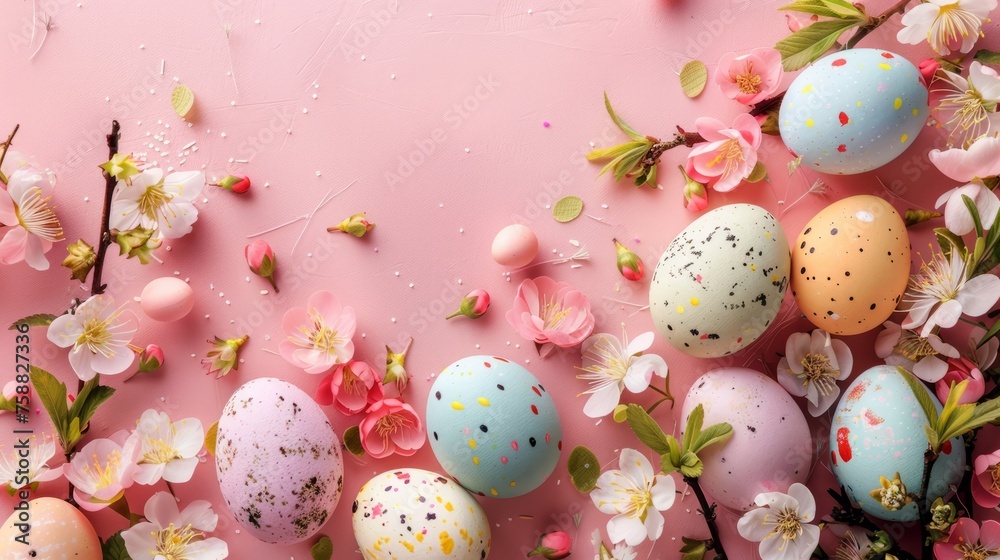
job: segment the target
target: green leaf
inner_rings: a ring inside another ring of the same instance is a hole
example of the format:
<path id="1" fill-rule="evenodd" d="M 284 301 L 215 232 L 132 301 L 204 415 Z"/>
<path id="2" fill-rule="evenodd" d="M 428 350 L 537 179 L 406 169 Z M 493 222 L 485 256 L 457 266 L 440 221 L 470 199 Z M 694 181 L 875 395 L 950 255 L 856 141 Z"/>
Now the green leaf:
<path id="1" fill-rule="evenodd" d="M 88 381 L 80 392 L 72 405 L 69 409 L 69 414 L 70 418 L 79 418 L 81 426 L 85 427 L 96 412 L 99 406 L 109 399 L 115 392 L 113 388 L 100 385 L 100 376 L 95 374 L 95 377 Z"/>
<path id="2" fill-rule="evenodd" d="M 70 424 L 69 413 L 67 405 L 67 392 L 66 385 L 57 380 L 52 374 L 35 366 L 31 366 L 30 375 L 31 382 L 35 392 L 38 396 L 47 412 L 56 430 L 64 451 L 71 452 L 72 448 L 66 446 L 68 432 Z"/>
<path id="3" fill-rule="evenodd" d="M 800 0 L 777 9 L 781 10 L 794 11 L 812 14 L 839 19 L 855 19 L 864 17 L 864 13 L 853 5 L 842 0 Z"/>
<path id="4" fill-rule="evenodd" d="M 557 201 L 553 208 L 552 213 L 555 220 L 562 223 L 570 222 L 576 219 L 582 212 L 584 204 L 583 200 L 579 197 L 575 196 L 566 196 Z"/>
<path id="5" fill-rule="evenodd" d="M 681 70 L 679 75 L 682 89 L 689 98 L 694 98 L 700 95 L 703 91 L 707 83 L 708 75 L 707 69 L 705 64 L 699 60 L 692 60 L 684 65 Z"/>
<path id="6" fill-rule="evenodd" d="M 665 474 L 670 474 L 678 470 L 681 465 L 681 452 L 680 445 L 674 437 L 668 434 L 667 441 L 669 452 L 661 455 L 661 468 Z"/>
<path id="7" fill-rule="evenodd" d="M 803 28 L 778 42 L 775 47 L 782 55 L 784 71 L 793 71 L 801 68 L 823 56 L 834 44 L 843 32 L 864 22 L 861 18 L 851 19 L 820 21 Z"/>
<path id="8" fill-rule="evenodd" d="M 615 560 L 610 550 L 606 546 L 603 542 L 601 542 L 598 553 L 599 560 Z"/>
<path id="9" fill-rule="evenodd" d="M 651 144 L 647 143 L 641 148 L 637 148 L 628 153 L 618 164 L 615 170 L 614 174 L 616 181 L 620 181 L 629 173 L 638 166 L 648 152 Z"/>
<path id="10" fill-rule="evenodd" d="M 8 399 L 1 394 L 0 395 L 0 411 L 5 411 L 16 412 L 16 401 L 12 399 Z M 997 323 L 1000 325 L 1000 322 Z"/>
<path id="11" fill-rule="evenodd" d="M 965 243 L 962 237 L 955 234 L 946 228 L 935 228 L 934 232 L 938 240 L 939 245 L 946 257 L 950 257 L 950 253 L 952 249 L 960 250 L 960 254 L 964 260 L 967 251 Z"/>
<path id="12" fill-rule="evenodd" d="M 333 548 L 331 539 L 324 534 L 312 547 L 310 552 L 313 560 L 331 560 L 333 553 Z"/>
<path id="13" fill-rule="evenodd" d="M 573 484 L 578 491 L 586 493 L 591 491 L 596 486 L 600 473 L 600 466 L 596 457 L 593 452 L 584 446 L 577 446 L 572 451 L 568 459 L 567 467 Z"/>
<path id="14" fill-rule="evenodd" d="M 613 109 L 607 94 L 605 91 L 604 99 L 607 112 L 618 127 L 632 139 L 635 141 L 644 141 L 648 139 L 645 136 L 640 134 L 617 115 Z"/>
<path id="15" fill-rule="evenodd" d="M 25 317 L 11 324 L 8 330 L 16 330 L 18 325 L 22 324 L 26 324 L 30 327 L 47 326 L 51 324 L 55 320 L 57 316 L 52 314 L 36 314 Z"/>
<path id="16" fill-rule="evenodd" d="M 985 49 L 981 49 L 974 55 L 973 59 L 984 64 L 1000 64 L 1000 53 Z"/>
<path id="17" fill-rule="evenodd" d="M 732 436 L 733 432 L 732 426 L 728 423 L 717 423 L 701 431 L 698 437 L 694 442 L 691 451 L 699 454 L 701 450 L 713 444 L 722 442 L 727 440 Z"/>
<path id="18" fill-rule="evenodd" d="M 767 170 L 764 164 L 760 161 L 758 161 L 748 177 L 745 180 L 746 182 L 751 183 L 756 183 L 766 178 L 767 176 Z"/>
<path id="19" fill-rule="evenodd" d="M 103 560 L 132 560 L 128 553 L 123 539 L 121 535 L 122 530 L 110 536 L 107 540 L 102 543 Z"/>
<path id="20" fill-rule="evenodd" d="M 685 431 L 682 442 L 682 451 L 685 453 L 692 451 L 692 443 L 696 440 L 700 433 L 704 422 L 704 408 L 702 404 L 698 404 L 687 417 Z"/>
<path id="21" fill-rule="evenodd" d="M 933 401 L 922 381 L 907 370 L 901 367 L 897 367 L 898 372 L 910 388 L 916 398 L 924 413 L 928 425 L 933 427 L 937 425 L 939 416 Z"/>
<path id="22" fill-rule="evenodd" d="M 63 442 L 66 449 L 75 449 L 76 445 L 82 437 L 81 425 L 79 417 L 72 417 L 68 428 L 64 436 Z"/>
<path id="23" fill-rule="evenodd" d="M 679 469 L 682 475 L 686 478 L 695 478 L 699 477 L 703 474 L 704 466 L 699 457 L 694 453 L 688 451 L 683 454 L 681 458 Z"/>
<path id="24" fill-rule="evenodd" d="M 997 320 L 989 330 L 985 334 L 982 339 L 977 343 L 977 349 L 985 345 L 988 341 L 999 333 L 1000 333 L 1000 320 Z"/>
<path id="25" fill-rule="evenodd" d="M 349 452 L 356 456 L 360 456 L 364 455 L 364 448 L 361 441 L 359 426 L 351 426 L 344 431 L 344 444 Z"/>
<path id="26" fill-rule="evenodd" d="M 205 433 L 204 445 L 209 454 L 214 455 L 216 454 L 218 431 L 218 421 L 215 421 L 208 429 Z"/>
<path id="27" fill-rule="evenodd" d="M 967 195 L 962 194 L 962 198 L 964 203 L 971 215 L 974 222 L 978 238 L 983 238 L 983 227 L 980 215 L 974 201 Z"/>
<path id="28" fill-rule="evenodd" d="M 586 155 L 586 159 L 589 161 L 596 161 L 608 159 L 614 159 L 628 152 L 638 144 L 642 144 L 645 142 L 630 142 L 606 148 L 597 149 L 593 150 Z"/>
<path id="29" fill-rule="evenodd" d="M 613 168 L 617 169 L 617 168 L 625 158 L 629 157 L 637 151 L 641 150 L 643 154 L 648 150 L 651 143 L 647 141 L 648 142 L 631 142 L 620 147 L 628 146 L 628 149 L 617 156 L 602 168 L 597 177 L 599 177 Z"/>
<path id="30" fill-rule="evenodd" d="M 682 536 L 682 542 L 684 543 L 680 550 L 682 556 L 682 560 L 702 560 L 707 551 L 707 541 L 688 538 Z"/>
<path id="31" fill-rule="evenodd" d="M 906 209 L 904 217 L 904 223 L 907 228 L 942 216 L 939 212 L 920 209 Z"/>
<path id="32" fill-rule="evenodd" d="M 664 455 L 670 452 L 667 436 L 659 426 L 641 406 L 633 403 L 628 405 L 626 416 L 627 421 L 633 431 L 640 441 L 646 445 L 659 455 Z"/>

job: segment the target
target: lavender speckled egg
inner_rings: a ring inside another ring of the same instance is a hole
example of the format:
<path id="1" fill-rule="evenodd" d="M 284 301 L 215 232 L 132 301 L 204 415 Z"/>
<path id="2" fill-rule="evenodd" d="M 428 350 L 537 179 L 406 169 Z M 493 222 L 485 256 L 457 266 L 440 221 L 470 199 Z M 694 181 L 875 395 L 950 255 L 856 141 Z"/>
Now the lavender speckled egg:
<path id="1" fill-rule="evenodd" d="M 535 376 L 521 366 L 499 357 L 480 355 L 461 359 L 444 369 L 434 382 L 428 398 L 426 420 L 429 441 L 435 456 L 446 472 L 467 489 L 484 496 L 507 498 L 523 495 L 539 487 L 553 471 L 558 461 L 562 444 L 562 433 L 559 418 L 553 399 Z"/>
<path id="2" fill-rule="evenodd" d="M 826 207 L 807 223 L 792 249 L 791 291 L 803 315 L 816 326 L 836 335 L 855 335 L 874 329 L 887 320 L 896 308 L 906 289 L 910 268 L 910 242 L 903 220 L 893 207 L 882 198 L 869 195 L 859 195 L 840 200 Z"/>
<path id="3" fill-rule="evenodd" d="M 782 103 L 779 116 L 780 136 L 792 153 L 802 157 L 802 165 L 825 173 L 854 174 L 873 170 L 893 160 L 912 144 L 921 130 L 928 114 L 928 92 L 916 67 L 903 57 L 887 51 L 875 49 L 852 49 L 831 54 L 817 61 L 798 76 L 789 87 Z"/>
<path id="4" fill-rule="evenodd" d="M 880 500 L 871 496 L 869 492 L 881 489 L 880 476 L 892 480 L 898 471 L 902 482 L 910 492 L 918 492 L 923 475 L 924 455 L 928 442 L 924 429 L 926 418 L 903 375 L 910 375 L 892 366 L 882 365 L 866 370 L 846 389 L 835 411 L 830 431 L 831 461 L 834 473 L 854 502 L 867 513 L 882 519 L 901 522 L 916 521 L 919 517 L 917 504 L 912 502 L 894 510 L 886 509 Z M 950 492 L 949 488 L 961 480 L 966 464 L 962 438 L 954 438 L 945 444 L 932 470 L 928 494 L 931 501 Z M 924 387 L 939 412 L 942 408 L 935 397 Z"/>
<path id="5" fill-rule="evenodd" d="M 50 497 L 44 497 L 32 500 L 26 504 L 30 531 L 26 536 L 17 525 L 26 522 L 20 518 L 22 511 L 15 511 L 9 516 L 0 529 L 0 560 L 54 560 L 63 558 L 77 560 L 101 560 L 103 557 L 99 538 L 91 524 L 81 511 L 62 500 Z M 15 539 L 19 537 L 25 538 L 27 543 Z"/>
<path id="6" fill-rule="evenodd" d="M 706 373 L 696 380 L 688 392 L 683 405 L 680 426 L 684 426 L 688 416 L 698 404 L 703 404 L 705 415 L 704 426 L 727 421 L 732 426 L 733 434 L 728 441 L 707 448 L 699 454 L 704 464 L 704 472 L 699 480 L 704 490 L 723 506 L 738 511 L 746 511 L 753 507 L 755 497 L 761 492 L 785 492 L 792 483 L 806 483 L 813 463 L 813 440 L 806 420 L 798 405 L 778 383 L 757 371 L 743 368 L 721 368 Z"/>
<path id="7" fill-rule="evenodd" d="M 339 501 L 343 483 L 343 465 L 338 437 L 321 409 L 311 397 L 290 383 L 273 378 L 262 378 L 247 382 L 234 393 L 225 407 L 218 424 L 216 455 L 216 470 L 222 493 L 233 516 L 250 534 L 267 543 L 290 544 L 308 539 L 324 525 Z"/>
<path id="8" fill-rule="evenodd" d="M 708 212 L 690 224 L 672 241 L 663 254 L 652 277 L 649 294 L 651 314 L 658 332 L 675 348 L 696 357 L 720 357 L 738 351 L 758 338 L 765 331 L 777 314 L 787 286 L 790 260 L 787 239 L 781 226 L 771 214 L 762 208 L 748 204 L 731 204 Z"/>
<path id="9" fill-rule="evenodd" d="M 491 545 L 491 530 L 485 513 L 477 501 L 463 488 L 451 480 L 436 473 L 419 469 L 406 468 L 379 474 L 362 486 L 354 503 L 352 521 L 355 538 L 365 560 L 484 560 L 488 557 Z"/>

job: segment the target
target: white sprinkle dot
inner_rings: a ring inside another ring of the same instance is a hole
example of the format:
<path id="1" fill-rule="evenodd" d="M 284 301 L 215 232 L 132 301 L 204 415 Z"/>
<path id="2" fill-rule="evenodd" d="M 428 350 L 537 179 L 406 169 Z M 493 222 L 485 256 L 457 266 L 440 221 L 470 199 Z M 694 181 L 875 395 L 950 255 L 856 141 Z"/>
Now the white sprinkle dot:
<path id="1" fill-rule="evenodd" d="M 262 22 L 261 21 L 260 19 L 255 19 L 254 23 L 258 25 Z"/>
<path id="2" fill-rule="evenodd" d="M 394 317 L 392 317 L 391 320 L 392 323 L 396 323 L 397 321 L 398 320 Z"/>
<path id="3" fill-rule="evenodd" d="M 321 176 L 321 171 L 317 170 L 315 174 L 316 174 L 317 177 Z"/>
<path id="4" fill-rule="evenodd" d="M 481 347 L 480 344 L 475 344 L 475 348 L 478 349 L 482 348 Z"/>
<path id="5" fill-rule="evenodd" d="M 414 283 L 410 283 L 409 286 L 410 289 L 414 288 Z"/>
<path id="6" fill-rule="evenodd" d="M 145 49 L 145 45 L 144 44 L 140 44 L 139 47 L 140 50 L 144 50 Z"/>
<path id="7" fill-rule="evenodd" d="M 303 108 L 302 111 L 304 113 L 308 113 L 308 109 L 307 108 Z"/>
<path id="8" fill-rule="evenodd" d="M 220 133 L 220 135 L 223 139 L 224 138 L 227 136 L 225 132 Z"/>
<path id="9" fill-rule="evenodd" d="M 464 233 L 464 228 L 459 228 L 459 234 Z"/>

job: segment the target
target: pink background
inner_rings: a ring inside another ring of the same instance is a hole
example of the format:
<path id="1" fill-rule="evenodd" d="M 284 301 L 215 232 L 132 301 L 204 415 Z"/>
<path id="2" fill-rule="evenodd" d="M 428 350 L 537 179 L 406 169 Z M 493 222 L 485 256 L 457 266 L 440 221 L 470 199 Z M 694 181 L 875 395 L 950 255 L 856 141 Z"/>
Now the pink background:
<path id="1" fill-rule="evenodd" d="M 129 427 L 147 407 L 212 424 L 232 392 L 248 379 L 277 376 L 313 393 L 321 377 L 304 374 L 276 355 L 282 313 L 323 288 L 358 310 L 357 357 L 381 366 L 386 342 L 397 348 L 411 335 L 416 339 L 407 365 L 414 378 L 406 396 L 422 414 L 432 375 L 462 356 L 485 352 L 520 361 L 553 390 L 560 408 L 566 450 L 585 443 L 608 465 L 622 446 L 642 447 L 625 426 L 591 420 L 582 415 L 584 382 L 575 379 L 576 350 L 542 358 L 503 319 L 521 278 L 543 274 L 571 282 L 591 297 L 599 332 L 618 332 L 623 321 L 632 336 L 653 328 L 649 315 L 606 298 L 646 304 L 648 280 L 630 284 L 617 274 L 612 236 L 627 242 L 652 268 L 668 242 L 694 217 L 682 208 L 677 166 L 684 154 L 671 152 L 663 158 L 660 192 L 615 183 L 582 158 L 589 148 L 623 141 L 600 102 L 606 90 L 621 115 L 640 131 L 665 137 L 703 114 L 729 121 L 745 108 L 724 98 L 712 83 L 696 101 L 683 96 L 676 73 L 692 57 L 706 61 L 711 72 L 723 53 L 771 45 L 788 33 L 778 0 L 513 0 L 408 2 L 395 0 L 286 2 L 238 0 L 152 2 L 36 0 L 55 23 L 37 56 L 29 60 L 44 32 L 39 27 L 31 47 L 31 0 L 0 6 L 1 133 L 22 124 L 14 146 L 59 173 L 55 202 L 69 241 L 97 238 L 103 182 L 97 166 L 107 159 L 104 137 L 115 117 L 123 126 L 122 151 L 145 152 L 148 162 L 180 170 L 204 169 L 210 180 L 231 173 L 250 175 L 254 190 L 244 197 L 207 187 L 194 233 L 157 252 L 164 263 L 145 266 L 110 255 L 104 275 L 119 302 L 136 297 L 149 279 L 176 274 L 190 281 L 198 300 L 191 315 L 171 325 L 144 320 L 135 343 L 158 342 L 168 355 L 162 371 L 130 381 L 107 380 L 120 391 L 95 417 L 88 438 Z M 712 206 L 749 201 L 775 212 L 792 240 L 817 209 L 838 198 L 864 192 L 885 197 L 900 210 L 929 206 L 951 183 L 927 164 L 926 150 L 943 144 L 943 133 L 927 127 L 914 146 L 886 168 L 853 178 L 824 177 L 832 188 L 782 213 L 819 175 L 786 175 L 789 154 L 775 137 L 765 137 L 762 155 L 772 180 L 710 197 Z M 493 525 L 493 559 L 521 558 L 540 532 L 560 528 L 577 535 L 571 515 L 582 514 L 576 557 L 590 558 L 589 534 L 609 520 L 571 486 L 565 468 L 566 452 L 552 477 L 536 493 L 510 500 L 480 499 Z M 680 401 L 698 374 L 727 364 L 773 370 L 788 333 L 810 329 L 787 297 L 779 322 L 761 341 L 728 360 L 695 360 L 673 350 L 659 337 L 653 349 L 666 357 L 678 406 L 655 414 L 667 431 L 674 429 Z M 54 268 L 41 274 L 22 264 L 0 269 L 5 296 L 0 324 L 36 312 L 57 312 L 86 292 L 58 265 L 66 251 L 62 242 L 48 256 Z M 221 499 L 211 461 L 198 467 L 192 482 L 175 486 L 182 504 L 205 497 L 214 503 L 232 558 L 307 558 L 309 545 L 264 546 L 238 528 Z M 506 277 L 488 253 L 493 234 L 513 221 L 529 224 L 541 239 L 541 260 L 572 254 L 571 238 L 585 245 L 593 257 L 580 268 L 546 264 Z M 359 487 L 375 473 L 406 465 L 441 470 L 427 445 L 414 458 L 346 459 L 345 495 L 322 533 L 332 537 L 338 558 L 358 557 L 350 526 L 350 504 Z M 242 253 L 248 236 L 311 212 L 324 196 L 353 185 L 314 215 L 263 236 L 278 252 L 280 294 L 260 295 L 267 283 L 248 274 Z M 664 537 L 639 557 L 676 558 L 681 536 L 708 537 L 691 493 L 669 510 Z M 213 335 L 227 337 L 250 333 L 240 369 L 220 381 L 205 375 L 200 362 Z M 482 320 L 443 320 L 467 291 L 479 287 L 493 294 L 493 308 Z M 32 330 L 34 363 L 76 385 L 64 351 L 56 348 Z M 866 39 L 863 45 L 892 49 L 916 62 L 932 54 L 926 45 L 902 48 L 895 40 L 898 18 Z M 168 97 L 176 79 L 196 92 L 198 115 L 190 127 L 172 112 Z M 563 225 L 552 220 L 548 206 L 570 193 L 584 198 L 589 216 Z M 756 547 L 743 542 L 734 529 L 738 515 L 720 511 L 723 538 L 732 558 L 756 558 Z M 363 241 L 325 229 L 360 210 L 379 226 Z M 855 354 L 855 375 L 875 363 L 874 333 L 846 339 Z M 823 491 L 833 480 L 825 464 L 816 465 L 811 480 L 823 516 L 832 504 Z M 89 514 L 102 537 L 124 527 L 115 513 Z M 154 490 L 136 485 L 127 494 L 136 512 Z M 929 226 L 912 230 L 914 250 L 927 252 Z M 828 419 L 810 420 L 825 456 Z M 339 434 L 353 423 L 330 408 L 327 412 Z M 0 336 L 0 355 L 13 356 L 14 333 Z M 997 48 L 997 23 L 992 23 L 981 46 Z M 51 431 L 44 413 L 31 417 L 36 432 Z M 41 494 L 59 495 L 65 481 L 42 485 Z M 8 434 L 14 422 L 7 414 L 0 421 L 0 433 Z M 877 13 L 891 2 L 872 0 L 868 9 Z"/>

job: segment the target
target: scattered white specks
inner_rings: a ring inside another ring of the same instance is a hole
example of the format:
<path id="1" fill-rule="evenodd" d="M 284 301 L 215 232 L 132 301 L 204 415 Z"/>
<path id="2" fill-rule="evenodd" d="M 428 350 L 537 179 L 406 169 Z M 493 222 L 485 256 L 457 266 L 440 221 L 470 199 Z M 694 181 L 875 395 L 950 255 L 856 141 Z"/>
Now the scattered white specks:
<path id="1" fill-rule="evenodd" d="M 173 272 L 174 276 L 179 276 L 180 274 L 180 272 L 176 270 Z"/>
<path id="2" fill-rule="evenodd" d="M 592 147 L 595 147 L 595 143 L 592 141 L 590 143 L 589 141 L 589 145 Z"/>
<path id="3" fill-rule="evenodd" d="M 467 147 L 463 150 L 467 153 L 470 153 L 471 152 L 470 148 Z"/>
<path id="4" fill-rule="evenodd" d="M 509 346 L 510 346 L 511 342 L 510 341 L 506 341 L 506 345 Z"/>
<path id="5" fill-rule="evenodd" d="M 164 73 L 165 67 L 165 60 L 163 59 L 161 59 L 161 64 L 160 73 L 161 77 Z"/>
<path id="6" fill-rule="evenodd" d="M 414 283 L 410 283 L 409 286 L 410 289 L 414 288 Z"/>
<path id="7" fill-rule="evenodd" d="M 522 346 L 519 344 L 515 344 L 515 348 L 518 349 Z"/>
<path id="8" fill-rule="evenodd" d="M 265 182 L 264 184 L 264 188 L 268 188 L 269 186 L 269 182 Z"/>
<path id="9" fill-rule="evenodd" d="M 464 228 L 459 228 L 459 233 L 462 234 L 464 233 Z"/>
<path id="10" fill-rule="evenodd" d="M 236 106 L 236 104 L 237 104 L 235 100 L 231 100 L 231 106 Z"/>
<path id="11" fill-rule="evenodd" d="M 595 426 L 599 426 L 603 421 L 603 418 L 600 418 L 602 419 L 598 419 L 595 423 Z"/>
<path id="12" fill-rule="evenodd" d="M 304 114 L 309 112 L 307 108 L 303 108 L 302 111 Z"/>
<path id="13" fill-rule="evenodd" d="M 145 49 L 145 45 L 144 44 L 140 44 L 139 47 L 140 50 L 144 50 Z"/>
<path id="14" fill-rule="evenodd" d="M 428 13 L 427 15 L 429 18 L 434 16 L 433 15 L 432 13 Z"/>
<path id="15" fill-rule="evenodd" d="M 317 170 L 315 174 L 316 174 L 317 177 L 320 177 L 321 175 L 321 171 Z"/>
<path id="16" fill-rule="evenodd" d="M 224 132 L 221 132 L 220 135 L 223 139 L 224 138 L 228 135 Z"/>
<path id="17" fill-rule="evenodd" d="M 312 96 L 313 99 L 318 99 L 318 94 L 315 94 L 315 92 Z"/>
<path id="18" fill-rule="evenodd" d="M 557 249 L 553 248 L 552 251 L 553 254 L 555 254 L 559 251 Z"/>
<path id="19" fill-rule="evenodd" d="M 606 204 L 602 204 L 601 206 L 603 209 L 607 209 L 610 207 Z"/>
<path id="20" fill-rule="evenodd" d="M 311 252 L 309 253 L 307 253 L 307 257 L 311 258 L 314 255 Z"/>
<path id="21" fill-rule="evenodd" d="M 366 338 L 366 333 L 363 333 L 361 334 L 362 338 Z"/>
<path id="22" fill-rule="evenodd" d="M 261 290 L 260 293 L 260 295 L 268 295 L 269 291 L 267 290 Z"/>
<path id="23" fill-rule="evenodd" d="M 254 22 L 256 25 L 260 25 L 261 21 L 260 19 L 255 19 Z"/>
<path id="24" fill-rule="evenodd" d="M 578 264 L 574 264 L 570 266 L 573 269 L 580 268 L 584 265 Z"/>
<path id="25" fill-rule="evenodd" d="M 478 349 L 482 348 L 481 347 L 481 345 L 479 344 L 475 344 L 475 348 Z"/>
<path id="26" fill-rule="evenodd" d="M 271 339 L 270 335 L 266 335 L 264 336 L 265 340 L 266 341 L 270 341 Z"/>
<path id="27" fill-rule="evenodd" d="M 458 280 L 457 278 L 457 283 L 458 285 L 462 285 L 463 284 L 463 280 L 459 278 Z"/>
<path id="28" fill-rule="evenodd" d="M 392 317 L 391 320 L 392 323 L 396 323 L 397 321 L 398 320 L 394 317 Z"/>
<path id="29" fill-rule="evenodd" d="M 547 209 L 551 209 L 551 205 L 548 205 L 548 204 L 544 207 Z"/>
<path id="30" fill-rule="evenodd" d="M 396 78 L 396 74 L 391 74 L 390 78 L 393 80 L 397 79 Z"/>
<path id="31" fill-rule="evenodd" d="M 528 9 L 527 12 L 529 15 L 533 14 L 533 10 L 532 9 Z"/>
<path id="32" fill-rule="evenodd" d="M 209 289 L 214 291 L 214 284 L 210 283 Z"/>
<path id="33" fill-rule="evenodd" d="M 401 276 L 399 275 L 401 274 L 397 271 L 393 274 L 397 277 Z"/>
<path id="34" fill-rule="evenodd" d="M 83 202 L 89 202 L 89 197 L 87 196 L 85 196 L 83 200 L 85 201 Z"/>
<path id="35" fill-rule="evenodd" d="M 568 242 L 573 246 L 576 247 L 580 247 L 580 243 L 579 241 L 574 239 L 570 239 Z"/>
<path id="36" fill-rule="evenodd" d="M 197 355 L 194 353 L 192 353 L 191 356 L 191 358 L 196 358 Z"/>
<path id="37" fill-rule="evenodd" d="M 205 319 L 209 319 L 210 317 L 210 315 L 209 314 L 205 314 L 204 317 Z"/>
<path id="38" fill-rule="evenodd" d="M 208 203 L 208 198 L 203 198 L 202 201 L 204 203 Z"/>
<path id="39" fill-rule="evenodd" d="M 218 296 L 221 298 L 222 297 L 224 297 L 224 293 L 223 292 L 219 292 Z"/>
<path id="40" fill-rule="evenodd" d="M 155 89 L 152 88 L 149 90 L 151 95 L 155 95 Z"/>
<path id="41" fill-rule="evenodd" d="M 168 252 L 172 251 L 172 246 L 169 245 L 165 247 L 165 250 Z"/>

